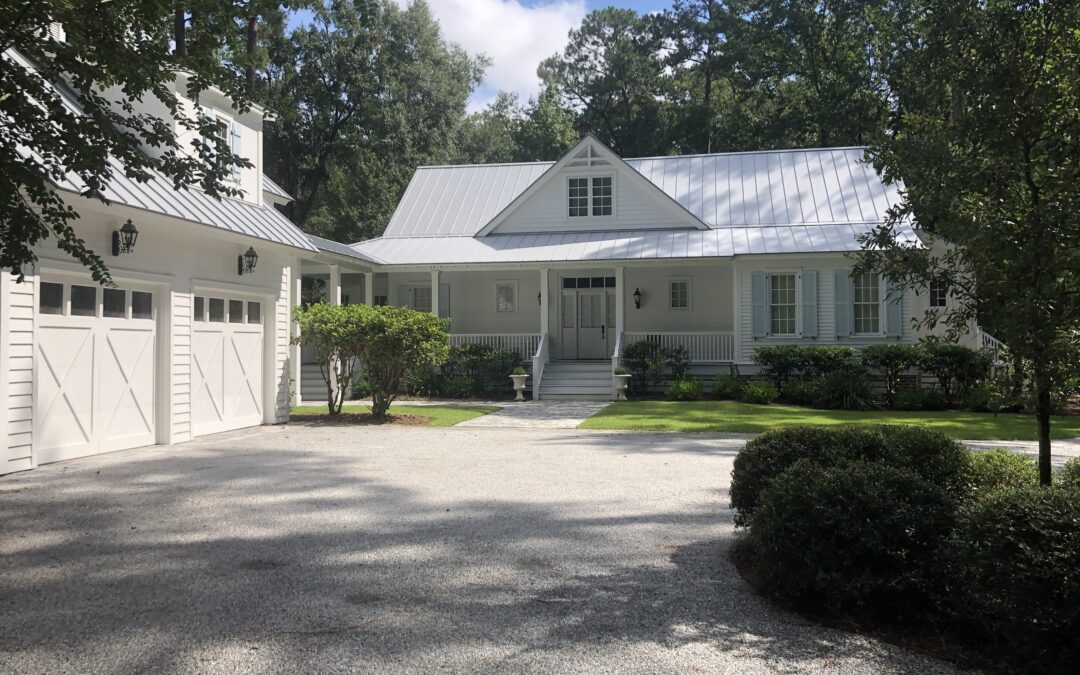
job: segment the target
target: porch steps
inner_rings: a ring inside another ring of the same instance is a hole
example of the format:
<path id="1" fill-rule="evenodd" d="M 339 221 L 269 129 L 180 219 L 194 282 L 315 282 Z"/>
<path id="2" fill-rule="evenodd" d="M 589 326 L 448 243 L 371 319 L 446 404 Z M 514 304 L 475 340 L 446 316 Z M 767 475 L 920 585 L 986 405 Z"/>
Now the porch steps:
<path id="1" fill-rule="evenodd" d="M 300 391 L 301 399 L 305 401 L 325 401 L 327 398 L 326 385 L 320 370 L 318 364 L 303 364 L 301 367 L 301 374 Z"/>
<path id="2" fill-rule="evenodd" d="M 612 394 L 611 361 L 552 361 L 545 366 L 540 384 L 540 400 L 611 400 Z"/>

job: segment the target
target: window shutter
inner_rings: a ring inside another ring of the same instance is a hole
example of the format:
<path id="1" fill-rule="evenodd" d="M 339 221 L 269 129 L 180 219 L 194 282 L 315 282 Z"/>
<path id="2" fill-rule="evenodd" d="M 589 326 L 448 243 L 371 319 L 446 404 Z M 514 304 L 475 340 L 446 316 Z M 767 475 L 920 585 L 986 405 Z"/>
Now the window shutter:
<path id="1" fill-rule="evenodd" d="M 400 307 L 410 307 L 410 287 L 404 284 L 397 287 L 396 305 Z"/>
<path id="2" fill-rule="evenodd" d="M 240 125 L 233 121 L 231 129 L 231 150 L 234 155 L 241 155 L 241 144 Z M 231 168 L 232 172 L 232 178 L 238 181 L 240 178 L 240 166 L 234 163 Z"/>
<path id="3" fill-rule="evenodd" d="M 834 291 L 835 303 L 835 330 L 837 337 L 850 337 L 853 333 L 853 303 L 852 282 L 849 270 L 835 270 L 835 287 Z"/>
<path id="4" fill-rule="evenodd" d="M 763 271 L 754 271 L 752 275 L 751 285 L 752 299 L 752 335 L 756 338 L 767 336 L 768 315 L 767 308 L 767 274 Z"/>
<path id="5" fill-rule="evenodd" d="M 439 300 L 438 315 L 439 317 L 448 318 L 450 315 L 450 285 L 441 283 L 439 285 Z"/>
<path id="6" fill-rule="evenodd" d="M 802 272 L 802 285 L 801 289 L 802 297 L 802 336 L 816 338 L 818 334 L 818 275 L 816 270 L 806 270 Z"/>
<path id="7" fill-rule="evenodd" d="M 201 134 L 201 141 L 208 146 L 209 152 L 209 158 L 212 158 L 216 147 L 213 135 L 208 136 L 204 134 Z M 201 114 L 206 118 L 212 121 L 215 119 L 212 109 L 207 106 L 200 105 Z M 212 167 L 213 163 L 208 158 L 207 165 Z"/>
<path id="8" fill-rule="evenodd" d="M 887 280 L 887 294 L 885 300 L 885 327 L 887 336 L 898 338 L 902 336 L 903 330 L 903 291 L 899 283 L 893 280 Z"/>

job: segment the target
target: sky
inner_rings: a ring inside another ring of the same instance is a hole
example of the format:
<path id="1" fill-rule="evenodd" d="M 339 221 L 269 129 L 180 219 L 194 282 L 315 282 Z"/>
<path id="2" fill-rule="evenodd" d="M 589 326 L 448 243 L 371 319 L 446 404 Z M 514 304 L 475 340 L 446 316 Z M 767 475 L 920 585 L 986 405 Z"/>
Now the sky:
<path id="1" fill-rule="evenodd" d="M 578 26 L 588 11 L 612 5 L 634 9 L 642 13 L 660 11 L 670 6 L 670 0 L 427 0 L 442 29 L 445 38 L 459 45 L 472 55 L 484 53 L 493 63 L 487 70 L 484 83 L 474 92 L 469 105 L 470 112 L 481 109 L 500 91 L 516 92 L 523 102 L 538 92 L 540 83 L 536 75 L 537 67 L 542 60 L 562 50 L 566 43 L 569 30 Z M 409 0 L 394 0 L 403 6 Z"/>

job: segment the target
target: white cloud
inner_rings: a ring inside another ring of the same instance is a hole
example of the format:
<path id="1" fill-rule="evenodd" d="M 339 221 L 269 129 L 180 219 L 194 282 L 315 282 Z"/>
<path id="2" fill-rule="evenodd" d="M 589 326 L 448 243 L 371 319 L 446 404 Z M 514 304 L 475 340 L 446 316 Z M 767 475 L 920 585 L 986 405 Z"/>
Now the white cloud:
<path id="1" fill-rule="evenodd" d="M 427 0 L 445 38 L 459 45 L 472 55 L 485 54 L 493 62 L 486 72 L 484 84 L 473 96 L 469 109 L 478 109 L 493 98 L 496 91 L 503 90 L 517 93 L 524 101 L 538 92 L 541 85 L 535 71 L 542 60 L 562 50 L 566 44 L 569 30 L 578 27 L 586 13 L 585 0 L 558 0 L 527 5 L 518 0 Z M 408 0 L 397 0 L 400 5 L 406 5 Z"/>

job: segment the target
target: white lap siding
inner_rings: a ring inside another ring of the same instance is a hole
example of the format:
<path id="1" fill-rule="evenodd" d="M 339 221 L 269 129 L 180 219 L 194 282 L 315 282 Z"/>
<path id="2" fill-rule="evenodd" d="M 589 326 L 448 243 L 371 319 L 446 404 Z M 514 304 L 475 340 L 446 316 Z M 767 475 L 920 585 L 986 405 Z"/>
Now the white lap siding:
<path id="1" fill-rule="evenodd" d="M 0 391 L 5 392 L 3 433 L 5 449 L 0 466 L 0 474 L 27 469 L 33 467 L 32 450 L 33 344 L 34 330 L 35 276 L 28 273 L 21 284 L 5 273 L 0 278 L 0 326 L 2 345 L 0 349 Z"/>
<path id="2" fill-rule="evenodd" d="M 169 366 L 171 373 L 171 426 L 172 436 L 169 442 L 176 443 L 191 440 L 191 342 L 192 296 L 191 292 L 172 290 L 171 295 L 172 303 L 171 362 Z"/>
<path id="3" fill-rule="evenodd" d="M 275 383 L 275 391 L 272 421 L 276 423 L 288 422 L 289 412 L 289 398 L 291 373 L 290 360 L 292 351 L 290 347 L 291 297 L 291 271 L 289 267 L 281 267 L 279 293 L 274 305 L 273 315 L 274 319 L 272 340 L 274 345 L 273 376 L 269 381 Z"/>

